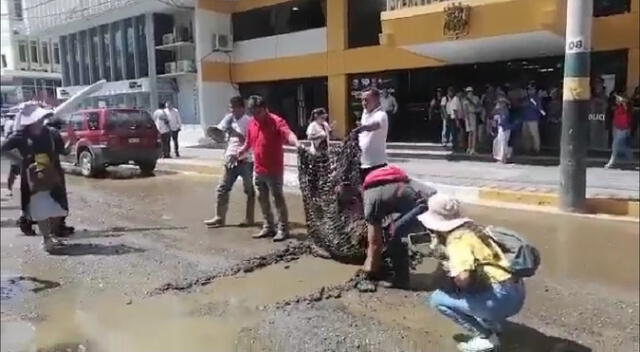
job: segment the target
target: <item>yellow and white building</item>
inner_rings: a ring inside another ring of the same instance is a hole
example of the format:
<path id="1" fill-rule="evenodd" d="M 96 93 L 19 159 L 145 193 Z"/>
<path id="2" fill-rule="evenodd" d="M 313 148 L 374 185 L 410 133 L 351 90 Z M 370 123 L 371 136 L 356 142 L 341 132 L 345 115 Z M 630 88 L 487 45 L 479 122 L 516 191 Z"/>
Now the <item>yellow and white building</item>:
<path id="1" fill-rule="evenodd" d="M 244 94 L 263 92 L 276 95 L 276 110 L 284 111 L 289 123 L 300 131 L 313 105 L 326 105 L 340 136 L 352 126 L 355 115 L 351 108 L 356 105 L 352 91 L 364 83 L 376 82 L 389 85 L 407 114 L 424 114 L 424 106 L 431 98 L 436 87 L 472 85 L 481 87 L 483 75 L 488 79 L 503 79 L 503 73 L 529 80 L 551 82 L 562 78 L 566 5 L 566 0 L 456 0 L 467 12 L 458 23 L 445 13 L 451 1 L 421 0 L 197 0 L 194 17 L 194 29 L 198 61 L 199 108 L 202 125 L 210 125 L 223 117 L 229 97 L 240 91 Z M 629 93 L 639 84 L 640 70 L 639 36 L 640 30 L 640 0 L 594 0 L 592 64 L 594 74 L 607 76 L 608 84 L 626 88 Z M 233 37 L 233 46 L 221 51 L 217 39 L 220 35 Z"/>

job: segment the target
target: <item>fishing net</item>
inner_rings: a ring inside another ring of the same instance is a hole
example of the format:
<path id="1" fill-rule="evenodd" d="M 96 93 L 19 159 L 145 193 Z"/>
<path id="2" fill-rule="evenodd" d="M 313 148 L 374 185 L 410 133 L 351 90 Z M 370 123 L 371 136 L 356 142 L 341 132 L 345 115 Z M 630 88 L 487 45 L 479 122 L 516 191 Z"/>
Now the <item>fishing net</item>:
<path id="1" fill-rule="evenodd" d="M 361 262 L 365 256 L 365 251 L 362 245 L 367 229 L 363 214 L 343 212 L 339 210 L 335 189 L 342 182 L 348 182 L 355 186 L 360 186 L 360 149 L 356 138 L 348 138 L 340 145 L 331 144 L 327 152 L 314 154 L 307 150 L 300 150 L 298 157 L 298 175 L 307 223 L 308 233 L 311 239 L 315 244 L 329 253 L 334 259 L 345 262 Z"/>

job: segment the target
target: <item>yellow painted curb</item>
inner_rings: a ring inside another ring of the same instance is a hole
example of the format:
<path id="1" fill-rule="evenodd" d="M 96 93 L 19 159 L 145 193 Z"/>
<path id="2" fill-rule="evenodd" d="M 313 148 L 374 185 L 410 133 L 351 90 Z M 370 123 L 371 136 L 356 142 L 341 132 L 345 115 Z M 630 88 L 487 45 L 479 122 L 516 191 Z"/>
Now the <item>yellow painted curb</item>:
<path id="1" fill-rule="evenodd" d="M 540 206 L 558 206 L 558 200 L 557 195 L 551 193 L 529 192 L 509 191 L 497 189 L 483 188 L 479 190 L 478 196 L 480 200 L 489 201 L 493 201 L 524 204 Z"/>
<path id="2" fill-rule="evenodd" d="M 509 203 L 515 203 L 524 205 L 528 205 L 548 207 L 557 207 L 559 203 L 557 194 L 551 193 L 529 192 L 512 191 L 487 188 L 479 190 L 478 197 L 480 201 L 485 201 Z M 618 199 L 608 198 L 589 198 L 586 203 L 587 213 L 598 214 L 605 214 L 625 216 L 636 218 L 640 218 L 640 206 L 637 200 Z"/>

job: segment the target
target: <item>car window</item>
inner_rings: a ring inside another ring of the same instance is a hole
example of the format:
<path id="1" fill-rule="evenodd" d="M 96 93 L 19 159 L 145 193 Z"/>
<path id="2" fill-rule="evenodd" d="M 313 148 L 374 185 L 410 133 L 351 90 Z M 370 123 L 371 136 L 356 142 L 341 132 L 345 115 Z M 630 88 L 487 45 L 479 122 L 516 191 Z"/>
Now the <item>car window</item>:
<path id="1" fill-rule="evenodd" d="M 78 113 L 71 115 L 70 120 L 69 122 L 72 127 L 73 130 L 76 131 L 84 130 L 83 115 L 82 113 Z"/>
<path id="2" fill-rule="evenodd" d="M 87 118 L 88 124 L 88 129 L 91 130 L 98 130 L 99 128 L 100 113 L 98 112 L 90 112 L 92 113 L 88 113 L 88 120 Z"/>
<path id="3" fill-rule="evenodd" d="M 109 112 L 107 124 L 107 130 L 120 129 L 154 129 L 154 123 L 149 113 L 143 110 L 137 111 L 123 111 L 113 110 Z"/>

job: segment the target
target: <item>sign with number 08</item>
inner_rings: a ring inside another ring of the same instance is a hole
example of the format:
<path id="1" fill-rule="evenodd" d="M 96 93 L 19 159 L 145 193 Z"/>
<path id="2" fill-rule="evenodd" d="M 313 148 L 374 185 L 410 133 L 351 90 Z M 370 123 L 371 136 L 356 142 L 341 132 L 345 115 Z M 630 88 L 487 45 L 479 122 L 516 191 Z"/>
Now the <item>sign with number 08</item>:
<path id="1" fill-rule="evenodd" d="M 572 53 L 575 52 L 582 52 L 587 51 L 587 50 L 584 39 L 581 37 L 570 40 L 568 40 L 567 43 L 566 52 Z"/>

